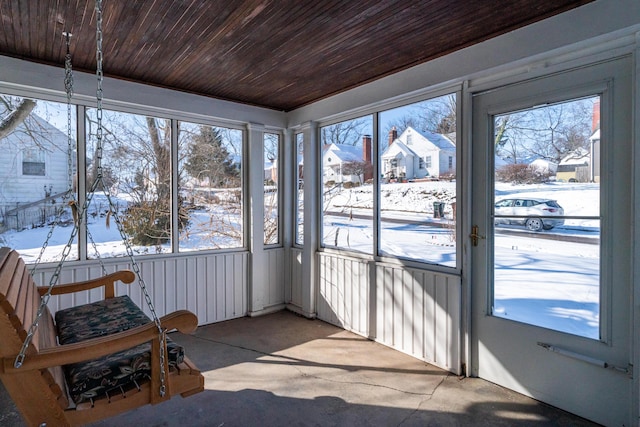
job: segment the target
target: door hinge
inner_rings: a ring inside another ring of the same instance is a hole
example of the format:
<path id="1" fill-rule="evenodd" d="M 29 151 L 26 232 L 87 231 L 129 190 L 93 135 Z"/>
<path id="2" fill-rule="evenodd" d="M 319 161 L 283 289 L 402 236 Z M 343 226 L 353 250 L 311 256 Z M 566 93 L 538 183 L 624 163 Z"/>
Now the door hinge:
<path id="1" fill-rule="evenodd" d="M 478 225 L 473 225 L 472 228 L 472 233 L 468 236 L 472 239 L 471 240 L 473 246 L 478 246 L 478 243 L 479 239 L 485 239 L 486 237 L 482 235 L 479 234 L 479 229 Z"/>

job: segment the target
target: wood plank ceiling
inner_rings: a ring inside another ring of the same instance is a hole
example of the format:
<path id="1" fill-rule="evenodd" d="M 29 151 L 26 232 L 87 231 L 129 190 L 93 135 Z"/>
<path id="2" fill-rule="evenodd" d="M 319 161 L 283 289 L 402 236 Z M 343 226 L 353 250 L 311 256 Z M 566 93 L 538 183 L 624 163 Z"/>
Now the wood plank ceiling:
<path id="1" fill-rule="evenodd" d="M 104 54 L 104 71 L 107 76 L 280 110 L 288 111 L 521 27 L 590 2 L 591 0 L 323 0 L 311 1 L 289 0 L 103 0 Z M 0 54 L 63 67 L 66 46 L 62 34 L 65 30 L 73 34 L 71 41 L 74 69 L 95 72 L 95 13 L 93 0 L 0 0 Z"/>

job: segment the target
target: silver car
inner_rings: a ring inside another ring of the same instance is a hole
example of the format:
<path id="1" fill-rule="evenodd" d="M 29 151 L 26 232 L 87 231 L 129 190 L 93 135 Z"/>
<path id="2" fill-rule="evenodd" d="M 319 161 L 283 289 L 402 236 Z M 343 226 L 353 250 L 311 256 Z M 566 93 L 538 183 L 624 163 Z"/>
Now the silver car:
<path id="1" fill-rule="evenodd" d="M 549 230 L 556 226 L 564 225 L 564 218 L 549 218 L 557 216 L 561 217 L 564 216 L 564 209 L 558 204 L 556 200 L 533 198 L 511 198 L 499 200 L 495 203 L 494 218 L 495 224 L 512 224 L 523 225 L 531 231 Z"/>

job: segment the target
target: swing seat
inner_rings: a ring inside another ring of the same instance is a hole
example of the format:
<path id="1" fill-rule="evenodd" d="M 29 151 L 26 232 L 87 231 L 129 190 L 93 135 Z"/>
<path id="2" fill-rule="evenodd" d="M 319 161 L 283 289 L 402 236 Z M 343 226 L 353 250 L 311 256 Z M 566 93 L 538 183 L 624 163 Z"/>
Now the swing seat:
<path id="1" fill-rule="evenodd" d="M 21 368 L 15 368 L 14 363 L 47 288 L 36 286 L 24 262 L 14 250 L 2 247 L 0 254 L 0 378 L 28 425 L 82 425 L 118 414 L 146 404 L 156 404 L 179 394 L 186 397 L 204 390 L 204 378 L 179 345 L 166 338 L 164 346 L 165 379 L 166 394 L 161 396 L 160 345 L 157 326 L 127 297 L 114 297 L 114 282 L 132 283 L 136 276 L 131 271 L 121 271 L 90 281 L 54 286 L 52 295 L 71 293 L 104 286 L 105 300 L 56 312 L 56 322 L 45 307 Z M 197 328 L 197 317 L 189 311 L 181 310 L 160 318 L 163 328 L 189 334 Z"/>

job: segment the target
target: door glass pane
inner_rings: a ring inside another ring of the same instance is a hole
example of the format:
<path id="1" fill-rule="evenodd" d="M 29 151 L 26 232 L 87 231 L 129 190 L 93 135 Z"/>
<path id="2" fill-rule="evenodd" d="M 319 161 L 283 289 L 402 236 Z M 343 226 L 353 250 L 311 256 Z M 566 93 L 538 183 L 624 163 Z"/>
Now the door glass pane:
<path id="1" fill-rule="evenodd" d="M 494 282 L 492 314 L 499 317 L 595 339 L 600 337 L 600 99 L 596 96 L 494 116 L 495 176 L 494 207 Z"/>

